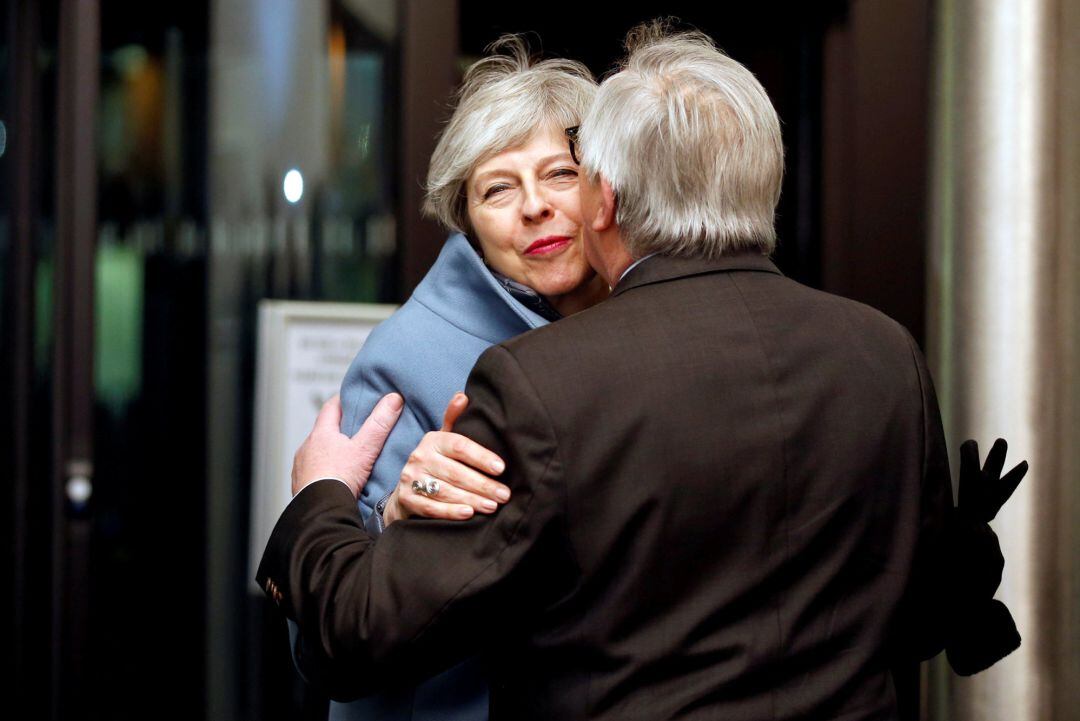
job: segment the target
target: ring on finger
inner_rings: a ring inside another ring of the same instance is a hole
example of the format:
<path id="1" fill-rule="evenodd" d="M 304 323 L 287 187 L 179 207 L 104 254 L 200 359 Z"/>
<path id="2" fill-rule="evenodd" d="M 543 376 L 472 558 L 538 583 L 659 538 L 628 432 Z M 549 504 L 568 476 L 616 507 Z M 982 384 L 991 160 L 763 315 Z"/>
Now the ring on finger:
<path id="1" fill-rule="evenodd" d="M 416 493 L 433 499 L 439 493 L 440 487 L 440 482 L 436 479 L 428 477 L 421 479 L 417 479 L 412 482 L 412 490 Z"/>

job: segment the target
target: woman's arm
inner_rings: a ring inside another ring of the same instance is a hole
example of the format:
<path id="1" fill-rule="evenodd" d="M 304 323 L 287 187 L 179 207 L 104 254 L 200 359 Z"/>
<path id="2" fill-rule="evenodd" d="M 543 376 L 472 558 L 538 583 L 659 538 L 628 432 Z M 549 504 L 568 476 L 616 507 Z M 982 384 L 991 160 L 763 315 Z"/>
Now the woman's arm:
<path id="1" fill-rule="evenodd" d="M 376 515 L 376 507 L 396 486 L 400 473 L 410 454 L 426 433 L 431 430 L 421 419 L 423 414 L 417 412 L 418 389 L 408 388 L 401 374 L 383 362 L 382 338 L 375 332 L 352 363 L 342 383 L 340 394 L 342 410 L 341 432 L 350 437 L 354 436 L 380 399 L 388 393 L 399 393 L 405 400 L 405 408 L 374 465 L 369 479 L 358 499 L 361 514 L 369 531 L 376 534 L 382 532 L 382 525 Z"/>
<path id="2" fill-rule="evenodd" d="M 383 520 L 385 525 L 413 516 L 463 521 L 476 513 L 493 513 L 511 497 L 509 488 L 488 476 L 498 476 L 505 468 L 505 464 L 499 456 L 468 438 L 452 432 L 455 422 L 468 406 L 468 397 L 458 392 L 448 404 L 441 429 L 427 433 L 409 457 L 397 484 L 385 505 Z"/>
<path id="3" fill-rule="evenodd" d="M 505 466 L 498 456 L 472 441 L 451 431 L 456 420 L 467 407 L 468 399 L 462 392 L 450 399 L 440 431 L 425 428 L 406 395 L 405 410 L 386 443 L 359 498 L 366 529 L 377 535 L 391 522 L 413 516 L 464 521 L 475 513 L 491 513 L 509 499 L 509 489 L 485 475 L 497 476 Z M 342 386 L 342 414 L 341 432 L 350 437 L 356 433 L 369 411 L 385 393 L 402 392 L 386 384 L 378 384 L 377 380 L 390 375 L 360 363 L 354 363 Z"/>

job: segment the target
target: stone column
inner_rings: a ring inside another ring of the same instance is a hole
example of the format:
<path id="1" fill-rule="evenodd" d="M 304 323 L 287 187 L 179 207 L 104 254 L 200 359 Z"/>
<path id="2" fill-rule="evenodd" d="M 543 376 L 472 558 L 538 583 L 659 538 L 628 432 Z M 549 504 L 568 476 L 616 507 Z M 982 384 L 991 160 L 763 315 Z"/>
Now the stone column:
<path id="1" fill-rule="evenodd" d="M 1080 0 L 939 0 L 935 31 L 930 250 L 928 266 L 928 349 L 942 405 L 950 447 L 955 454 L 963 438 L 977 438 L 983 454 L 998 435 L 1010 441 L 1009 466 L 1025 457 L 1031 461 L 1030 474 L 994 523 L 1007 560 L 999 596 L 1012 610 L 1024 640 L 1020 649 L 988 671 L 968 679 L 954 677 L 938 665 L 930 677 L 926 718 L 938 720 L 987 721 L 1056 721 L 1074 718 L 1080 703 L 1080 404 L 1080 45 Z"/>

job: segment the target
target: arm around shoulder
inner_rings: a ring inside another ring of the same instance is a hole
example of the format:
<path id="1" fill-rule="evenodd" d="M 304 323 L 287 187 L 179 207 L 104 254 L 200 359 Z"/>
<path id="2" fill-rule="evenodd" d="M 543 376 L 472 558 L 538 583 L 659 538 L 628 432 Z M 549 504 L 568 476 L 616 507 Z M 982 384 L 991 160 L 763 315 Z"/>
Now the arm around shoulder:
<path id="1" fill-rule="evenodd" d="M 310 681 L 338 699 L 350 699 L 398 685 L 410 685 L 471 655 L 487 641 L 481 629 L 496 628 L 504 615 L 536 604 L 550 592 L 551 564 L 556 563 L 558 544 L 547 543 L 552 525 L 562 511 L 561 475 L 553 429 L 529 382 L 508 352 L 501 348 L 483 355 L 466 388 L 472 402 L 457 426 L 462 433 L 495 450 L 508 462 L 505 478 L 514 493 L 509 503 L 492 516 L 478 516 L 468 521 L 405 520 L 390 526 L 377 543 L 360 525 L 343 486 L 318 483 L 302 492 L 272 537 L 268 565 L 283 575 L 274 581 L 281 595 L 280 608 L 299 623 L 303 640 L 301 661 Z"/>

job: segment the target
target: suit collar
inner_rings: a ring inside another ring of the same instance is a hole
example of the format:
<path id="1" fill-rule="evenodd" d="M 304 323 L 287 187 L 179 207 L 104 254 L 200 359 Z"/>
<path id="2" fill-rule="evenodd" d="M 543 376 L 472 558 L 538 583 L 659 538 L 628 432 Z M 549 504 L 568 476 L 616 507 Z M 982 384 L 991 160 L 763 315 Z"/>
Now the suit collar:
<path id="1" fill-rule="evenodd" d="M 713 259 L 694 257 L 681 257 L 658 255 L 650 257 L 631 269 L 616 285 L 612 292 L 612 296 L 616 296 L 630 289 L 650 284 L 686 277 L 711 273 L 733 271 L 745 271 L 768 272 L 781 275 L 780 271 L 767 256 L 757 253 L 740 253 Z"/>

